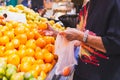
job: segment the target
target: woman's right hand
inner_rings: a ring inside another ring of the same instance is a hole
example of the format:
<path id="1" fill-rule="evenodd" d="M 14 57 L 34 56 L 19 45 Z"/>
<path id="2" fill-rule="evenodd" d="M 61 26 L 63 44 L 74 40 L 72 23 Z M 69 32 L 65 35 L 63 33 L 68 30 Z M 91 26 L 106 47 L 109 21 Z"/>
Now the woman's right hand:
<path id="1" fill-rule="evenodd" d="M 70 41 L 77 40 L 81 41 L 83 37 L 84 33 L 83 32 L 78 30 L 74 28 L 67 28 L 64 32 L 60 32 L 59 34 L 64 36 L 66 39 Z"/>

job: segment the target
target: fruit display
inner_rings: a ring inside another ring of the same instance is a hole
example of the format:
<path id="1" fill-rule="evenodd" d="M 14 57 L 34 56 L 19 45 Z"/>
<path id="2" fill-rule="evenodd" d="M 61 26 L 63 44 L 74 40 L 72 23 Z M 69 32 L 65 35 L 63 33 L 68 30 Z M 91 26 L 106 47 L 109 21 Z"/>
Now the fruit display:
<path id="1" fill-rule="evenodd" d="M 16 7 L 10 6 L 0 6 L 0 10 L 5 10 L 13 12 L 25 14 L 26 15 L 27 23 L 23 23 L 14 21 L 5 21 L 1 16 L 0 21 L 0 79 L 5 80 L 44 80 L 48 74 L 54 66 L 56 62 L 57 58 L 57 57 L 54 53 L 54 47 L 55 37 L 52 36 L 48 36 L 44 34 L 42 34 L 42 30 L 44 33 L 45 29 L 47 32 L 48 26 L 47 24 L 49 24 L 55 29 L 53 30 L 61 31 L 65 29 L 61 26 L 62 25 L 56 23 L 53 21 L 48 21 L 46 18 L 40 17 L 38 13 L 36 13 L 32 10 L 22 5 L 17 5 Z M 55 27 L 56 25 L 56 29 Z"/>

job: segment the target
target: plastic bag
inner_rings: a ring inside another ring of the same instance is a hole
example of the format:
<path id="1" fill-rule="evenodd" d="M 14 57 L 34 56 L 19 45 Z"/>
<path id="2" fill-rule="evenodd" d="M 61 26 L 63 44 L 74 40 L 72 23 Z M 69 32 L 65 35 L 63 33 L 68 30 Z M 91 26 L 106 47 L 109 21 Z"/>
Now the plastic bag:
<path id="1" fill-rule="evenodd" d="M 64 38 L 64 36 L 58 34 L 55 42 L 55 54 L 58 55 L 58 61 L 56 65 L 56 69 L 55 73 L 56 75 L 60 75 L 67 76 L 71 74 L 71 73 L 74 69 L 74 65 L 78 64 L 77 63 L 76 58 L 75 60 L 74 49 L 74 45 L 76 42 L 76 40 L 72 41 L 69 41 Z"/>
<path id="2" fill-rule="evenodd" d="M 76 27 L 77 23 L 79 22 L 79 18 L 78 15 L 74 14 L 70 15 L 66 14 L 67 15 L 63 15 L 59 17 L 58 17 L 61 22 L 62 22 L 65 27 L 77 28 Z"/>
<path id="3" fill-rule="evenodd" d="M 74 73 L 74 69 L 69 76 L 56 75 L 55 73 L 56 69 L 56 66 L 53 66 L 55 67 L 51 70 L 53 71 L 50 71 L 50 72 L 45 80 L 73 80 Z"/>

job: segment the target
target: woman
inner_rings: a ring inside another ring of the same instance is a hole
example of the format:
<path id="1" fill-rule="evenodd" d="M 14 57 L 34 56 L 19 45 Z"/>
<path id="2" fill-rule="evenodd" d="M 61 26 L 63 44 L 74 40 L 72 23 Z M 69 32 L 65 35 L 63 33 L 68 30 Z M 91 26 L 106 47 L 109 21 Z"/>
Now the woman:
<path id="1" fill-rule="evenodd" d="M 87 21 L 85 25 L 86 32 L 85 30 L 85 32 L 74 29 L 69 29 L 64 32 L 61 33 L 61 35 L 64 34 L 66 38 L 66 39 L 71 41 L 74 40 L 78 40 L 91 47 L 95 49 L 96 51 L 102 53 L 100 54 L 104 54 L 110 58 L 107 60 L 100 58 L 99 57 L 99 61 L 100 65 L 99 66 L 95 66 L 90 64 L 87 64 L 80 59 L 78 59 L 78 64 L 76 67 L 76 69 L 74 75 L 74 79 L 72 80 L 120 80 L 120 49 L 119 51 L 120 47 L 120 11 L 120 0 L 90 0 L 90 2 L 87 17 Z M 91 31 L 97 35 L 95 36 L 88 34 L 89 33 L 88 30 Z"/>

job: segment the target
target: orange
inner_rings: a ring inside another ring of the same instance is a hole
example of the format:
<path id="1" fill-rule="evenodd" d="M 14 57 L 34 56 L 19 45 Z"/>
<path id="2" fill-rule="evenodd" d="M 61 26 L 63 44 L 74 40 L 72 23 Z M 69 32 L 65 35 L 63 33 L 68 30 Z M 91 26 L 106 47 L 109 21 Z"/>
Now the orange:
<path id="1" fill-rule="evenodd" d="M 27 63 L 21 63 L 20 66 L 20 71 L 23 72 L 27 72 L 31 70 L 31 64 L 26 62 Z"/>
<path id="2" fill-rule="evenodd" d="M 34 64 L 44 64 L 44 61 L 41 59 L 37 59 L 39 60 L 35 60 Z"/>
<path id="3" fill-rule="evenodd" d="M 34 34 L 34 38 L 35 40 L 41 37 L 43 37 L 39 34 L 38 30 L 34 29 L 33 30 Z"/>
<path id="4" fill-rule="evenodd" d="M 9 42 L 9 37 L 7 36 L 3 36 L 1 37 L 0 38 L 0 45 L 4 45 Z"/>
<path id="5" fill-rule="evenodd" d="M 64 76 L 68 76 L 69 75 L 71 71 L 70 67 L 65 67 L 63 70 L 62 75 Z"/>
<path id="6" fill-rule="evenodd" d="M 0 30 L 4 33 L 5 31 L 9 31 L 9 28 L 5 26 Z"/>
<path id="7" fill-rule="evenodd" d="M 53 65 L 49 63 L 46 63 L 46 67 L 48 70 L 48 72 L 52 70 L 51 69 L 53 68 Z"/>
<path id="8" fill-rule="evenodd" d="M 9 27 L 7 28 L 12 29 L 13 27 L 13 25 L 8 22 L 6 22 L 6 27 Z"/>
<path id="9" fill-rule="evenodd" d="M 36 52 L 35 54 L 35 58 L 38 59 L 44 59 L 44 54 L 41 52 Z"/>
<path id="10" fill-rule="evenodd" d="M 17 72 L 20 72 L 20 63 L 17 68 Z"/>
<path id="11" fill-rule="evenodd" d="M 21 23 L 14 21 L 9 21 L 9 25 L 12 24 L 12 27 L 15 28 L 19 26 L 20 23 L 21 25 Z"/>
<path id="12" fill-rule="evenodd" d="M 36 41 L 36 45 L 40 47 L 41 48 L 42 48 L 46 45 L 46 41 L 42 38 L 38 38 Z"/>
<path id="13" fill-rule="evenodd" d="M 23 34 L 25 30 L 24 26 L 20 26 L 16 27 L 14 31 L 15 35 L 22 34 Z"/>
<path id="14" fill-rule="evenodd" d="M 54 45 L 52 44 L 48 44 L 45 46 L 45 50 L 46 48 L 49 52 L 54 53 Z"/>
<path id="15" fill-rule="evenodd" d="M 38 27 L 38 29 L 43 30 L 47 29 L 47 24 L 45 22 L 41 22 Z"/>
<path id="16" fill-rule="evenodd" d="M 53 60 L 51 64 L 54 66 L 55 65 L 57 61 L 55 60 Z"/>
<path id="17" fill-rule="evenodd" d="M 30 39 L 34 39 L 34 32 L 32 31 L 30 31 L 26 33 L 27 35 L 27 39 L 29 40 Z"/>
<path id="18" fill-rule="evenodd" d="M 15 48 L 18 48 L 20 46 L 20 42 L 19 39 L 12 39 L 12 43 L 13 43 Z"/>
<path id="19" fill-rule="evenodd" d="M 14 44 L 11 42 L 7 43 L 5 46 L 6 50 L 10 50 L 14 49 Z"/>
<path id="20" fill-rule="evenodd" d="M 43 48 L 41 52 L 44 54 L 49 53 L 49 51 L 47 49 Z"/>
<path id="21" fill-rule="evenodd" d="M 36 47 L 35 52 L 40 52 L 41 50 L 41 48 L 40 47 Z"/>
<path id="22" fill-rule="evenodd" d="M 25 49 L 21 49 L 17 51 L 17 54 L 20 58 L 21 59 L 26 56 L 25 51 Z"/>
<path id="23" fill-rule="evenodd" d="M 0 57 L 3 57 L 4 55 L 5 47 L 4 46 L 0 46 Z"/>
<path id="24" fill-rule="evenodd" d="M 54 37 L 50 36 L 44 36 L 44 39 L 48 45 L 49 44 L 52 43 L 52 45 L 55 41 Z"/>
<path id="25" fill-rule="evenodd" d="M 4 52 L 0 50 L 0 57 L 4 57 L 5 56 Z"/>
<path id="26" fill-rule="evenodd" d="M 14 36 L 14 31 L 10 30 L 12 31 L 5 31 L 4 35 L 8 36 L 11 41 L 13 39 L 15 35 Z"/>
<path id="27" fill-rule="evenodd" d="M 19 50 L 22 49 L 24 49 L 25 51 L 26 47 L 26 46 L 22 44 L 19 46 Z"/>
<path id="28" fill-rule="evenodd" d="M 44 56 L 44 61 L 47 63 L 49 63 L 53 61 L 54 59 L 54 55 L 50 53 L 45 53 Z"/>
<path id="29" fill-rule="evenodd" d="M 30 64 L 33 64 L 35 61 L 34 57 L 23 57 L 21 61 L 21 63 L 26 63 L 26 62 Z"/>
<path id="30" fill-rule="evenodd" d="M 20 59 L 18 55 L 16 54 L 10 54 L 12 55 L 8 56 L 8 60 L 7 60 L 9 64 L 12 64 L 18 66 L 19 62 L 20 64 Z"/>
<path id="31" fill-rule="evenodd" d="M 18 39 L 19 39 L 21 44 L 25 44 L 27 40 L 27 35 L 25 34 L 20 34 L 15 37 Z"/>
<path id="32" fill-rule="evenodd" d="M 25 52 L 26 56 L 34 56 L 35 52 L 32 48 L 28 48 L 28 50 L 27 48 Z"/>
<path id="33" fill-rule="evenodd" d="M 0 16 L 0 19 L 4 19 L 4 16 Z"/>
<path id="34" fill-rule="evenodd" d="M 31 70 L 33 70 L 37 71 L 38 75 L 41 71 L 41 69 L 39 64 L 34 64 L 31 66 Z"/>
<path id="35" fill-rule="evenodd" d="M 44 71 L 41 71 L 40 76 L 43 80 L 46 80 L 44 79 L 48 76 L 47 75 Z"/>
<path id="36" fill-rule="evenodd" d="M 35 40 L 33 39 L 31 39 L 27 41 L 25 45 L 26 45 L 27 48 L 32 48 L 34 50 L 36 47 Z"/>
<path id="37" fill-rule="evenodd" d="M 44 71 L 46 74 L 48 71 L 48 70 L 46 66 L 46 64 L 40 64 L 41 71 Z"/>
<path id="38" fill-rule="evenodd" d="M 10 56 L 8 55 L 16 54 L 16 50 L 7 50 L 4 52 L 5 56 Z"/>
<path id="39" fill-rule="evenodd" d="M 0 46 L 0 50 L 2 51 L 5 51 L 5 46 Z"/>
<path id="40" fill-rule="evenodd" d="M 3 34 L 0 30 L 0 36 L 1 38 Z"/>
<path id="41" fill-rule="evenodd" d="M 30 29 L 28 28 L 28 24 L 24 24 L 25 29 L 25 33 L 30 32 Z"/>

